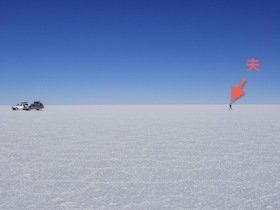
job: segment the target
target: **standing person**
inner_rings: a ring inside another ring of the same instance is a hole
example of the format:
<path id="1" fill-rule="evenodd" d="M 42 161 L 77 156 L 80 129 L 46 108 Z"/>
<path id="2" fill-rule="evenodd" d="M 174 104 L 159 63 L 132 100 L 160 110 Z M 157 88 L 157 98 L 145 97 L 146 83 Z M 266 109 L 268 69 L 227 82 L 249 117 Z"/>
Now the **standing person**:
<path id="1" fill-rule="evenodd" d="M 232 104 L 230 102 L 229 109 L 230 110 L 232 110 Z"/>

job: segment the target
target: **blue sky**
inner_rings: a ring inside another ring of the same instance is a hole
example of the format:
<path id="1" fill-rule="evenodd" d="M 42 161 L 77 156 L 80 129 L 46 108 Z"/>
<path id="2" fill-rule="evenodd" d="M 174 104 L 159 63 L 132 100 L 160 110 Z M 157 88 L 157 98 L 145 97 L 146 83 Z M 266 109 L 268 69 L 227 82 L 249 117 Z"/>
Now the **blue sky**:
<path id="1" fill-rule="evenodd" d="M 0 104 L 14 104 L 18 102 L 40 100 L 47 104 L 208 104 L 230 103 L 231 85 L 237 85 L 244 76 L 248 80 L 243 88 L 247 94 L 235 103 L 280 103 L 279 93 L 280 89 L 280 43 L 279 12 L 280 4 L 275 1 L 221 1 L 145 0 L 137 1 L 125 0 L 114 1 L 104 0 L 100 1 L 88 0 L 67 0 L 29 1 L 13 0 L 11 1 L 0 1 L 0 24 L 1 28 L 0 39 Z M 260 72 L 252 71 L 247 73 L 247 60 L 253 58 L 260 59 Z"/>

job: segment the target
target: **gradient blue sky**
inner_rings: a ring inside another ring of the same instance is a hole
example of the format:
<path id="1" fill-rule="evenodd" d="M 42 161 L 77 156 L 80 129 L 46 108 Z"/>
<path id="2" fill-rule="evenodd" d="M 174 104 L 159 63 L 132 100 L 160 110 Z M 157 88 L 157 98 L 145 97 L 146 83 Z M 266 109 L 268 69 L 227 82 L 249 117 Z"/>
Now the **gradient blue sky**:
<path id="1" fill-rule="evenodd" d="M 236 1 L 138 0 L 104 0 L 100 1 L 88 0 L 32 0 L 28 1 L 16 0 L 2 0 L 0 4 L 0 104 L 14 104 L 21 101 L 41 100 L 46 104 L 208 104 L 229 103 L 231 86 L 239 83 L 243 76 L 248 80 L 243 89 L 247 92 L 237 103 L 280 103 L 280 26 L 280 4 L 276 1 Z M 247 73 L 247 60 L 253 57 L 260 60 L 260 72 L 252 71 Z"/>

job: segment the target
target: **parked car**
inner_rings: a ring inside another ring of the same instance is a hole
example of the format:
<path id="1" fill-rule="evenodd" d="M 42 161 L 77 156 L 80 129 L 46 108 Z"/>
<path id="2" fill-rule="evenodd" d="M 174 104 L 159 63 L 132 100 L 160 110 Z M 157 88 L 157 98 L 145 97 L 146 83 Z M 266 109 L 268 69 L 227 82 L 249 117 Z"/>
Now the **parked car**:
<path id="1" fill-rule="evenodd" d="M 26 110 L 29 106 L 27 102 L 22 102 L 14 106 L 12 106 L 13 111 L 14 110 Z"/>
<path id="2" fill-rule="evenodd" d="M 26 110 L 31 110 L 35 109 L 39 111 L 40 110 L 44 109 L 44 107 L 43 103 L 39 101 L 35 101 L 34 103 L 29 106 L 28 107 Z"/>

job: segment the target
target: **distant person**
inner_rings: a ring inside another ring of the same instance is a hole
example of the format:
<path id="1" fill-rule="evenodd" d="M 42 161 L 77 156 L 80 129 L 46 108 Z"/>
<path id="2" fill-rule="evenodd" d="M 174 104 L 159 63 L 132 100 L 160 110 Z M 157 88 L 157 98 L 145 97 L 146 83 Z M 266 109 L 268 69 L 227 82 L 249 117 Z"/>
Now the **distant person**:
<path id="1" fill-rule="evenodd" d="M 232 110 L 232 104 L 230 102 L 229 109 L 230 110 Z"/>

